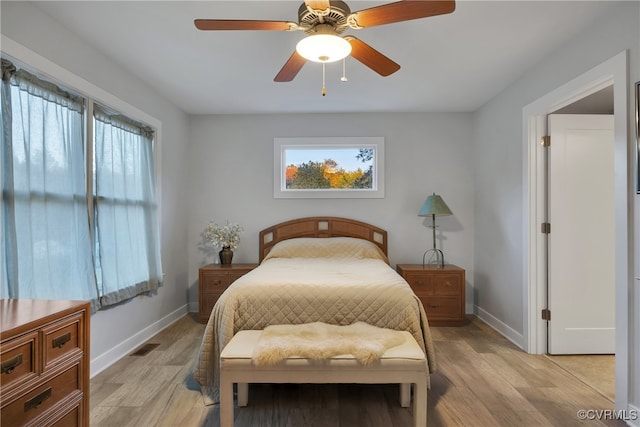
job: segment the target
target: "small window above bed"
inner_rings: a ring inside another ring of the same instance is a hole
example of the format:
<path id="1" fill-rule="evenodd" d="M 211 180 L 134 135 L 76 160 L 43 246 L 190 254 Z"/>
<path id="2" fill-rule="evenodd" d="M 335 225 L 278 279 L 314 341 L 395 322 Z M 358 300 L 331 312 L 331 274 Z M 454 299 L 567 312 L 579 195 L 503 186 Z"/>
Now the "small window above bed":
<path id="1" fill-rule="evenodd" d="M 295 138 L 274 138 L 274 198 L 384 198 L 384 137 L 297 137 Z"/>

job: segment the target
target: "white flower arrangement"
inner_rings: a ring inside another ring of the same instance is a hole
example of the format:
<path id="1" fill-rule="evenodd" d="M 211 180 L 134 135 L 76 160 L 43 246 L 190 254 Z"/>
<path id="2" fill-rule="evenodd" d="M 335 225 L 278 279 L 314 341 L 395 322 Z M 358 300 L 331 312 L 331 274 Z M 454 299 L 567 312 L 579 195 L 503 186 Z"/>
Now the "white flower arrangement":
<path id="1" fill-rule="evenodd" d="M 232 249 L 237 248 L 240 242 L 240 233 L 245 230 L 237 223 L 231 223 L 227 220 L 224 226 L 219 225 L 213 221 L 210 220 L 203 233 L 204 237 L 212 246 L 219 247 L 228 247 Z"/>

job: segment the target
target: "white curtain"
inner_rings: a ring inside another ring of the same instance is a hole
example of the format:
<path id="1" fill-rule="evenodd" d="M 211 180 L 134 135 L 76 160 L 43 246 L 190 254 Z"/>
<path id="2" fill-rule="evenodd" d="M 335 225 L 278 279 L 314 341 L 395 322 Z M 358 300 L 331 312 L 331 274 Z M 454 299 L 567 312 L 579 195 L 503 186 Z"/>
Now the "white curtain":
<path id="1" fill-rule="evenodd" d="M 96 105 L 94 111 L 95 157 L 96 254 L 96 270 L 102 305 L 113 304 L 141 293 L 157 289 L 162 281 L 162 273 L 158 227 L 153 156 L 153 130 Z"/>
<path id="2" fill-rule="evenodd" d="M 83 99 L 63 91 L 51 83 L 45 82 L 22 70 L 16 71 L 10 62 L 2 60 L 2 230 L 3 282 L 0 296 L 5 298 L 58 299 L 91 300 L 97 309 L 97 290 L 92 255 L 92 248 L 87 210 L 85 160 L 83 141 Z"/>

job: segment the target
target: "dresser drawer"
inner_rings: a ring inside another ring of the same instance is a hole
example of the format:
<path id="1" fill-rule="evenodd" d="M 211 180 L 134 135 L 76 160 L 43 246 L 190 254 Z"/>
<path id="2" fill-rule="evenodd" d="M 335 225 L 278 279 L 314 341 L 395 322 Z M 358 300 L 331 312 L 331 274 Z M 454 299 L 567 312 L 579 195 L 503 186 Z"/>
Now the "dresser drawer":
<path id="1" fill-rule="evenodd" d="M 72 400 L 70 404 L 66 405 L 58 411 L 56 411 L 56 415 L 52 422 L 51 427 L 74 427 L 81 426 L 84 418 L 83 413 L 83 409 L 81 396 L 78 397 L 80 398 Z"/>
<path id="2" fill-rule="evenodd" d="M 80 361 L 77 363 L 68 367 L 54 377 L 35 388 L 24 394 L 1 409 L 0 414 L 0 423 L 3 427 L 12 426 L 20 426 L 28 423 L 39 417 L 44 416 L 54 408 L 59 405 L 63 405 L 68 401 L 82 396 L 82 367 Z"/>
<path id="3" fill-rule="evenodd" d="M 38 375 L 36 358 L 38 342 L 38 336 L 37 332 L 32 332 L 6 342 L 2 344 L 1 351 L 1 365 L 0 384 L 2 384 L 1 394 L 5 394 L 12 389 L 21 385 Z"/>
<path id="4" fill-rule="evenodd" d="M 51 325 L 43 328 L 43 370 L 46 371 L 59 362 L 66 359 L 82 353 L 84 345 L 81 339 L 83 328 L 83 316 L 79 314 L 69 317 Z"/>
<path id="5" fill-rule="evenodd" d="M 0 350 L 2 362 L 2 372 L 0 380 L 0 423 L 1 427 L 12 426 L 46 427 L 55 426 L 62 427 L 89 426 L 89 370 L 90 320 L 91 306 L 87 301 L 12 299 L 0 299 Z"/>

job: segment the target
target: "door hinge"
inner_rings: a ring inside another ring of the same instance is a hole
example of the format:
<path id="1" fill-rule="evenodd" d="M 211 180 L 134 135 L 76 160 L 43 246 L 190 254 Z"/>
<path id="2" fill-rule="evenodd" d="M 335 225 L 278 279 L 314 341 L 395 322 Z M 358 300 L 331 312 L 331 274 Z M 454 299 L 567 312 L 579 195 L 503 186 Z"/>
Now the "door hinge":
<path id="1" fill-rule="evenodd" d="M 549 309 L 543 309 L 541 313 L 541 316 L 543 320 L 550 321 L 551 319 L 551 313 Z"/>
<path id="2" fill-rule="evenodd" d="M 546 222 L 541 224 L 541 232 L 544 234 L 550 234 L 551 228 L 551 227 L 550 223 Z"/>
<path id="3" fill-rule="evenodd" d="M 544 147 L 549 147 L 551 143 L 551 137 L 548 135 L 541 137 L 541 146 Z"/>

